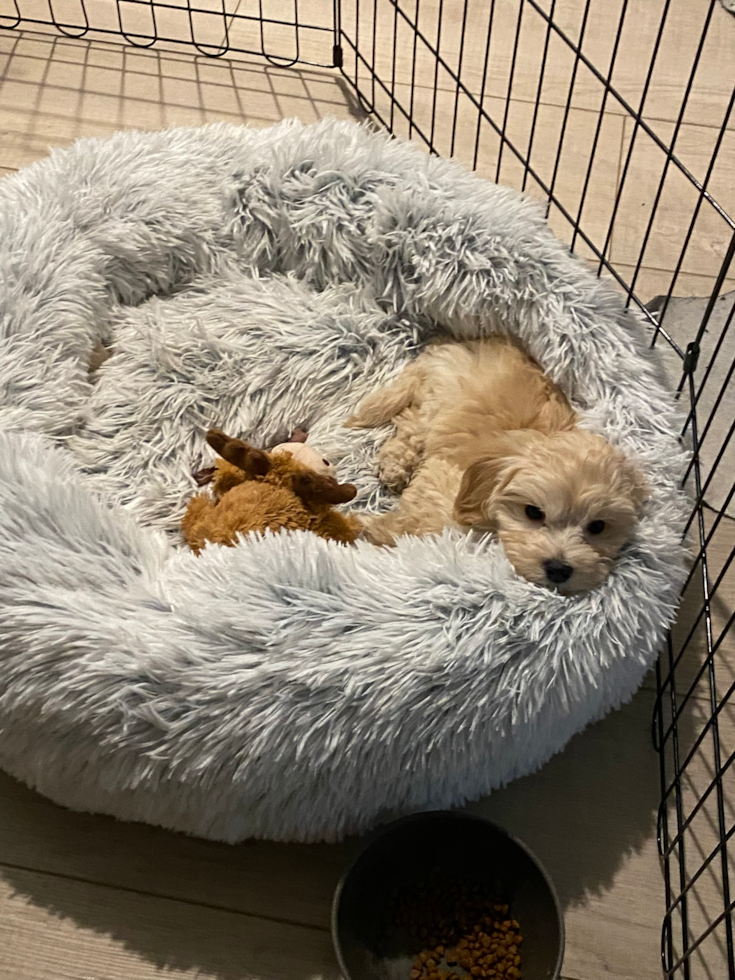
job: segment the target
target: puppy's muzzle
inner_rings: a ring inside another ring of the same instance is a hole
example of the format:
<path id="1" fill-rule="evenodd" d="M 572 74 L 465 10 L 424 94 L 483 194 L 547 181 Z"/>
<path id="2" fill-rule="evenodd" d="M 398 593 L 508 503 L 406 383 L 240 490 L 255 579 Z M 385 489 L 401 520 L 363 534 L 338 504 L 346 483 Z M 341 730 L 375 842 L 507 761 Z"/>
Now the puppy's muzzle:
<path id="1" fill-rule="evenodd" d="M 572 575 L 574 570 L 572 566 L 564 562 L 557 559 L 550 559 L 543 562 L 543 567 L 547 577 L 552 584 L 562 584 L 568 581 Z"/>

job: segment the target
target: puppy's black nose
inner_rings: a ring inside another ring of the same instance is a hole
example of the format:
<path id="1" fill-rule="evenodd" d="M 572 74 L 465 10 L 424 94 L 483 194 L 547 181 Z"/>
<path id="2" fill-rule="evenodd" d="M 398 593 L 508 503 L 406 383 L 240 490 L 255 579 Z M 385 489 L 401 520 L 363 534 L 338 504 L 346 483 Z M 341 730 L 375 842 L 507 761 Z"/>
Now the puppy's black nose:
<path id="1" fill-rule="evenodd" d="M 560 584 L 569 580 L 574 570 L 572 566 L 560 560 L 554 559 L 550 559 L 542 562 L 548 579 L 555 584 Z"/>

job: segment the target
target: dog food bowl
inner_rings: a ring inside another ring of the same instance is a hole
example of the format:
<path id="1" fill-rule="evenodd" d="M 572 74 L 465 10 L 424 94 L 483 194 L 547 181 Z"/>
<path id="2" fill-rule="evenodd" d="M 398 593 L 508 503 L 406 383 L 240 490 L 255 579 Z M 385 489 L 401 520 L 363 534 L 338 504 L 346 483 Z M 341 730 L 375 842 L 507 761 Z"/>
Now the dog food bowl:
<path id="1" fill-rule="evenodd" d="M 525 845 L 485 819 L 461 813 L 434 811 L 410 816 L 391 823 L 379 831 L 336 887 L 332 912 L 332 934 L 338 960 L 344 980 L 408 980 L 417 952 L 416 940 L 395 920 L 394 897 L 425 880 L 428 871 L 435 878 L 486 888 L 500 903 L 509 905 L 508 917 L 518 921 L 523 938 L 520 969 L 524 980 L 555 980 L 560 976 L 564 946 L 563 918 L 554 887 L 545 871 Z"/>

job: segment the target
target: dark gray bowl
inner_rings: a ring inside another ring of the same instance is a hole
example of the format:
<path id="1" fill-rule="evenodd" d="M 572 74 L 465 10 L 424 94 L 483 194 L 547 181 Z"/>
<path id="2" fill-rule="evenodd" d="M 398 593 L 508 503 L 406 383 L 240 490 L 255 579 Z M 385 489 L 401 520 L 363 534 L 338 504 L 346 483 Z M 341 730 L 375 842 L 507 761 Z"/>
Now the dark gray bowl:
<path id="1" fill-rule="evenodd" d="M 391 823 L 378 832 L 337 886 L 332 907 L 332 932 L 336 953 L 345 980 L 409 980 L 411 965 L 417 952 L 408 935 L 391 920 L 389 902 L 396 889 L 408 887 L 424 878 L 428 869 L 436 868 L 455 879 L 467 873 L 468 882 L 487 884 L 500 901 L 510 906 L 509 917 L 519 920 L 523 937 L 521 970 L 524 980 L 555 980 L 560 976 L 564 947 L 563 917 L 553 885 L 540 864 L 525 845 L 485 819 L 461 813 L 437 811 L 413 815 Z"/>

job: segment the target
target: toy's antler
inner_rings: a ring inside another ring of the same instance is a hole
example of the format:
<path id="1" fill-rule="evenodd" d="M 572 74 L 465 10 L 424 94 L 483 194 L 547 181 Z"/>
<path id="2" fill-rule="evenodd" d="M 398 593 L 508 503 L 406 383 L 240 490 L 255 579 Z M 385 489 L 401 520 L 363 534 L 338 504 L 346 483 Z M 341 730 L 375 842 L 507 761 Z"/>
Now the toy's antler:
<path id="1" fill-rule="evenodd" d="M 238 439 L 229 437 L 219 429 L 211 429 L 207 432 L 206 441 L 223 459 L 249 474 L 262 476 L 268 473 L 271 467 L 270 459 L 266 453 L 252 447 Z"/>
<path id="2" fill-rule="evenodd" d="M 353 484 L 338 484 L 334 478 L 320 475 L 316 473 L 309 472 L 296 475 L 292 484 L 294 493 L 306 503 L 318 503 L 335 505 L 345 503 L 356 497 L 357 489 Z"/>

